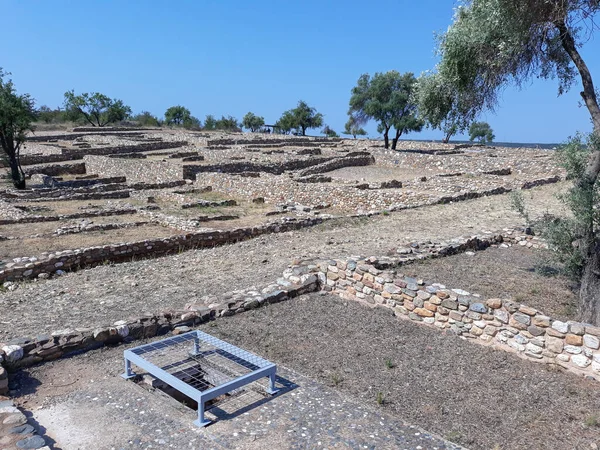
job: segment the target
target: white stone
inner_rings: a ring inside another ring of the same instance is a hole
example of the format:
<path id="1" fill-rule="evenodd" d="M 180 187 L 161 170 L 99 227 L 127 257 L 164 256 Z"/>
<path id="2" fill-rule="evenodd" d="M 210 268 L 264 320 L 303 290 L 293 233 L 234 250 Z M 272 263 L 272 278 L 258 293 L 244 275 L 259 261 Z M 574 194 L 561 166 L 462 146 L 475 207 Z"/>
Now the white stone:
<path id="1" fill-rule="evenodd" d="M 510 341 L 508 345 L 520 352 L 522 352 L 525 350 L 525 346 L 522 345 L 514 341 Z"/>
<path id="2" fill-rule="evenodd" d="M 452 291 L 458 295 L 470 296 L 470 293 L 464 290 L 460 289 L 452 289 Z"/>
<path id="3" fill-rule="evenodd" d="M 557 359 L 564 362 L 568 362 L 570 358 L 569 356 L 570 355 L 560 354 L 556 356 L 556 360 Z"/>
<path id="4" fill-rule="evenodd" d="M 565 351 L 572 354 L 579 354 L 582 352 L 582 348 L 578 346 L 569 345 L 565 345 L 564 347 L 564 351 Z"/>
<path id="5" fill-rule="evenodd" d="M 568 323 L 563 322 L 559 321 L 554 321 L 552 324 L 552 328 L 559 332 L 563 333 L 567 333 L 569 328 Z"/>
<path id="6" fill-rule="evenodd" d="M 24 352 L 22 347 L 18 345 L 8 345 L 1 348 L 5 353 L 5 357 L 7 362 L 11 363 L 15 363 L 23 357 Z"/>
<path id="7" fill-rule="evenodd" d="M 600 372 L 600 363 L 593 361 L 592 364 L 592 369 L 595 371 Z"/>
<path id="8" fill-rule="evenodd" d="M 590 365 L 591 362 L 589 358 L 588 358 L 583 355 L 573 355 L 571 359 L 573 363 L 580 367 L 584 368 Z"/>
<path id="9" fill-rule="evenodd" d="M 120 326 L 116 326 L 117 333 L 123 338 L 127 337 L 129 333 L 129 329 L 127 325 L 118 325 Z"/>
<path id="10" fill-rule="evenodd" d="M 474 325 L 478 327 L 479 328 L 483 329 L 487 326 L 487 322 L 483 321 L 474 321 Z"/>
<path id="11" fill-rule="evenodd" d="M 592 335 L 586 334 L 583 337 L 584 345 L 590 348 L 595 350 L 600 348 L 600 339 L 597 337 Z"/>
<path id="12" fill-rule="evenodd" d="M 526 350 L 534 354 L 538 354 L 542 353 L 542 348 L 531 343 L 528 343 L 526 346 Z"/>
<path id="13" fill-rule="evenodd" d="M 424 319 L 423 317 L 423 322 L 429 324 L 433 324 L 435 321 L 436 320 L 432 317 L 425 317 Z"/>

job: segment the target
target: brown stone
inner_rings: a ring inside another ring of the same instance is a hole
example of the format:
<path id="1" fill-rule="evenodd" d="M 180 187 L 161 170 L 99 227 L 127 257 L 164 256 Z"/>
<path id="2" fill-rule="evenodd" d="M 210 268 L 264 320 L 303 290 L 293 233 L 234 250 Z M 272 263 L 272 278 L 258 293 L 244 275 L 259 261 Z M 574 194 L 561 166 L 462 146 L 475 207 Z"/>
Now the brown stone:
<path id="1" fill-rule="evenodd" d="M 516 320 L 515 319 L 512 315 L 509 320 L 509 325 L 520 330 L 525 330 L 529 327 L 527 325 L 523 323 Z"/>
<path id="2" fill-rule="evenodd" d="M 565 336 L 565 334 L 557 331 L 552 328 L 546 328 L 546 334 L 550 336 L 560 338 L 564 338 Z"/>
<path id="3" fill-rule="evenodd" d="M 470 333 L 475 336 L 480 336 L 482 335 L 484 330 L 476 326 L 472 326 L 470 330 Z"/>
<path id="4" fill-rule="evenodd" d="M 415 306 L 413 302 L 408 300 L 405 300 L 404 302 L 404 306 L 407 310 L 412 311 L 415 309 Z"/>
<path id="5" fill-rule="evenodd" d="M 433 312 L 436 312 L 438 307 L 434 304 L 431 303 L 427 301 L 425 302 L 424 303 L 424 308 L 429 310 Z"/>
<path id="6" fill-rule="evenodd" d="M 422 317 L 432 317 L 434 316 L 434 312 L 424 308 L 415 308 L 413 312 Z"/>
<path id="7" fill-rule="evenodd" d="M 502 307 L 502 300 L 500 299 L 495 298 L 493 299 L 488 299 L 486 302 L 487 306 L 493 309 L 497 309 L 501 307 Z"/>
<path id="8" fill-rule="evenodd" d="M 568 345 L 580 346 L 583 345 L 583 337 L 581 336 L 570 333 L 566 335 L 565 339 L 565 343 Z"/>
<path id="9" fill-rule="evenodd" d="M 441 291 L 437 291 L 439 292 L 436 292 L 436 296 L 441 299 L 443 300 L 448 298 L 449 296 L 450 295 L 445 292 Z"/>
<path id="10" fill-rule="evenodd" d="M 437 312 L 443 315 L 447 315 L 449 314 L 449 310 L 448 309 L 441 306 L 438 306 Z"/>
<path id="11" fill-rule="evenodd" d="M 537 326 L 538 327 L 546 328 L 550 326 L 550 318 L 547 316 L 541 315 L 537 315 L 533 317 L 532 321 L 533 325 Z"/>
<path id="12" fill-rule="evenodd" d="M 521 305 L 519 308 L 519 311 L 530 316 L 534 316 L 537 314 L 537 310 L 533 308 L 529 307 L 525 305 Z"/>

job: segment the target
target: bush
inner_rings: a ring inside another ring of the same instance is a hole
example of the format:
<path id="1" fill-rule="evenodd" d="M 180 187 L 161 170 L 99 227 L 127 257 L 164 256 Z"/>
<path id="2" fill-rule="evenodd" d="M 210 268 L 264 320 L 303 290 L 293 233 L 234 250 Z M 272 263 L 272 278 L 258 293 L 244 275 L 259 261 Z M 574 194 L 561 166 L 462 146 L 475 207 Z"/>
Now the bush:
<path id="1" fill-rule="evenodd" d="M 148 127 L 157 127 L 161 125 L 157 117 L 153 115 L 147 111 L 142 111 L 142 112 L 132 117 L 132 121 L 136 122 L 139 126 Z"/>

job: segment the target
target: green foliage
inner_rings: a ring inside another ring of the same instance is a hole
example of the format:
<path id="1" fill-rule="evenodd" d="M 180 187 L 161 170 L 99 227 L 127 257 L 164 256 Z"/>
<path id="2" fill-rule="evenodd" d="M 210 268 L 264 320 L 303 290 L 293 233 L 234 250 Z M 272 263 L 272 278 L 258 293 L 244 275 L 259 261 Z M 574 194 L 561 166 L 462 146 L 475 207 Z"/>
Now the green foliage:
<path id="1" fill-rule="evenodd" d="M 389 148 L 389 130 L 393 127 L 397 131 L 392 143 L 392 149 L 396 148 L 397 141 L 403 133 L 413 131 L 421 131 L 424 124 L 417 116 L 417 110 L 413 92 L 416 84 L 416 80 L 413 74 L 409 72 L 401 75 L 397 70 L 384 73 L 377 73 L 371 78 L 369 74 L 363 74 L 358 80 L 357 84 L 352 90 L 349 113 L 354 119 L 356 124 L 362 124 L 371 119 L 378 121 L 378 131 L 384 134 L 385 147 Z"/>
<path id="2" fill-rule="evenodd" d="M 511 204 L 511 208 L 517 212 L 524 219 L 527 226 L 531 225 L 531 221 L 526 207 L 524 197 L 521 190 L 516 190 L 511 192 L 510 196 Z"/>
<path id="3" fill-rule="evenodd" d="M 190 130 L 200 130 L 202 126 L 201 121 L 197 118 L 194 116 L 190 116 L 184 120 L 183 125 L 184 128 Z"/>
<path id="4" fill-rule="evenodd" d="M 338 133 L 330 127 L 328 125 L 324 125 L 326 126 L 322 129 L 321 133 L 326 135 L 326 136 L 331 138 L 335 138 L 339 137 Z"/>
<path id="5" fill-rule="evenodd" d="M 174 125 L 177 126 L 183 126 L 186 122 L 190 123 L 189 122 L 192 116 L 189 110 L 181 105 L 177 105 L 168 108 L 165 112 L 165 123 L 170 126 Z"/>
<path id="6" fill-rule="evenodd" d="M 484 122 L 473 122 L 469 128 L 469 138 L 471 142 L 477 139 L 483 144 L 487 144 L 493 142 L 495 137 L 492 129 L 488 123 Z"/>
<path id="7" fill-rule="evenodd" d="M 11 171 L 11 177 L 16 188 L 21 189 L 25 189 L 25 174 L 21 168 L 19 159 L 21 146 L 26 139 L 27 132 L 34 130 L 32 124 L 36 118 L 36 112 L 34 106 L 34 101 L 29 94 L 18 95 L 11 79 L 5 79 L 9 74 L 4 72 L 0 67 L 0 144 L 4 152 L 8 158 Z"/>
<path id="8" fill-rule="evenodd" d="M 474 119 L 474 111 L 471 106 L 475 100 L 473 93 L 459 93 L 448 80 L 444 79 L 442 75 L 438 73 L 422 74 L 418 79 L 414 94 L 414 101 L 418 106 L 419 116 L 430 128 L 443 130 L 444 134 L 443 142 L 447 143 L 451 136 L 466 130 Z"/>
<path id="9" fill-rule="evenodd" d="M 278 130 L 283 133 L 286 134 L 293 130 L 305 137 L 307 129 L 319 128 L 319 127 L 323 126 L 323 115 L 317 112 L 315 108 L 311 107 L 305 102 L 301 100 L 298 103 L 297 107 L 288 111 L 284 112 L 282 116 L 275 125 Z"/>
<path id="10" fill-rule="evenodd" d="M 501 89 L 511 83 L 521 86 L 533 78 L 559 78 L 559 95 L 571 86 L 577 73 L 571 62 L 571 58 L 564 46 L 567 35 L 578 37 L 578 27 L 600 10 L 600 3 L 596 0 L 572 0 L 558 1 L 536 0 L 510 1 L 506 0 L 465 0 L 456 10 L 453 23 L 446 33 L 439 37 L 439 52 L 441 59 L 438 69 L 440 74 L 460 93 L 478 93 L 471 107 L 478 111 L 487 108 L 493 109 L 497 104 Z"/>
<path id="11" fill-rule="evenodd" d="M 376 401 L 379 406 L 384 406 L 386 402 L 386 400 L 384 395 L 380 390 L 376 395 Z"/>
<path id="12" fill-rule="evenodd" d="M 295 119 L 291 111 L 285 111 L 279 120 L 275 123 L 274 127 L 276 132 L 283 134 L 289 134 L 296 126 Z"/>
<path id="13" fill-rule="evenodd" d="M 67 119 L 67 115 L 64 110 L 59 109 L 61 108 L 54 109 L 54 110 L 47 106 L 43 105 L 37 109 L 36 114 L 36 120 L 47 124 L 56 123 L 64 123 Z"/>
<path id="14" fill-rule="evenodd" d="M 361 127 L 359 122 L 354 116 L 350 115 L 348 121 L 346 122 L 343 134 L 350 135 L 355 139 L 359 136 L 364 136 L 368 133 Z"/>
<path id="15" fill-rule="evenodd" d="M 572 213 L 570 218 L 559 218 L 547 217 L 543 224 L 543 234 L 558 261 L 564 264 L 566 273 L 575 278 L 581 277 L 586 259 L 586 250 L 592 245 L 600 225 L 600 212 L 597 208 L 600 204 L 600 184 L 597 179 L 593 184 L 583 182 L 585 175 L 586 164 L 591 153 L 600 150 L 600 140 L 593 134 L 586 136 L 579 134 L 558 149 L 556 155 L 558 163 L 566 170 L 568 179 L 574 180 L 572 187 L 564 194 L 558 197 L 568 206 Z"/>
<path id="16" fill-rule="evenodd" d="M 204 129 L 207 130 L 215 130 L 216 128 L 217 122 L 213 115 L 207 115 L 205 119 L 204 125 Z"/>
<path id="17" fill-rule="evenodd" d="M 248 129 L 252 132 L 255 132 L 261 129 L 265 125 L 265 121 L 263 117 L 256 115 L 249 111 L 242 119 L 242 124 L 244 128 Z"/>
<path id="18" fill-rule="evenodd" d="M 234 131 L 238 132 L 241 131 L 241 124 L 237 120 L 237 119 L 231 116 L 222 116 L 221 119 L 217 120 L 215 124 L 215 129 L 219 130 L 228 131 Z"/>
<path id="19" fill-rule="evenodd" d="M 157 127 L 161 125 L 157 117 L 153 115 L 147 111 L 142 111 L 142 112 L 130 118 L 139 125 L 145 127 Z"/>
<path id="20" fill-rule="evenodd" d="M 393 362 L 391 358 L 387 358 L 385 361 L 385 364 L 386 368 L 391 369 L 395 368 L 396 366 Z"/>
<path id="21" fill-rule="evenodd" d="M 73 120 L 78 120 L 83 117 L 85 121 L 94 126 L 102 127 L 108 124 L 122 121 L 128 118 L 131 113 L 130 107 L 125 105 L 122 100 L 112 99 L 105 95 L 100 93 L 84 93 L 80 95 L 76 95 L 72 89 L 64 94 L 64 105 L 68 117 Z"/>

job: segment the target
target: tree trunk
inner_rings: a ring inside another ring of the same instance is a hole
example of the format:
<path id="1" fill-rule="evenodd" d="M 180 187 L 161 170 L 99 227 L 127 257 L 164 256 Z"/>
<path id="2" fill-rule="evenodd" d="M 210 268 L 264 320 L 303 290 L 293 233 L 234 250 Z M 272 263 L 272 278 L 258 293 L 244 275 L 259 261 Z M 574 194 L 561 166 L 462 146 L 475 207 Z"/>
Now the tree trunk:
<path id="1" fill-rule="evenodd" d="M 401 130 L 396 130 L 396 134 L 392 141 L 392 150 L 396 150 L 397 144 L 398 141 L 400 136 L 401 136 L 402 132 Z"/>
<path id="2" fill-rule="evenodd" d="M 597 245 L 588 256 L 581 281 L 581 285 L 579 295 L 579 319 L 583 322 L 596 325 L 600 325 L 600 249 Z"/>
<path id="3" fill-rule="evenodd" d="M 448 132 L 442 140 L 442 143 L 447 144 L 448 144 L 452 135 L 453 135 L 452 132 Z"/>
<path id="4" fill-rule="evenodd" d="M 388 149 L 389 147 L 389 137 L 388 135 L 389 131 L 387 128 L 384 133 L 384 145 L 385 149 Z"/>
<path id="5" fill-rule="evenodd" d="M 17 189 L 25 189 L 26 185 L 24 174 L 15 155 L 9 155 L 9 162 L 11 171 L 11 175 L 13 182 L 14 187 Z"/>

